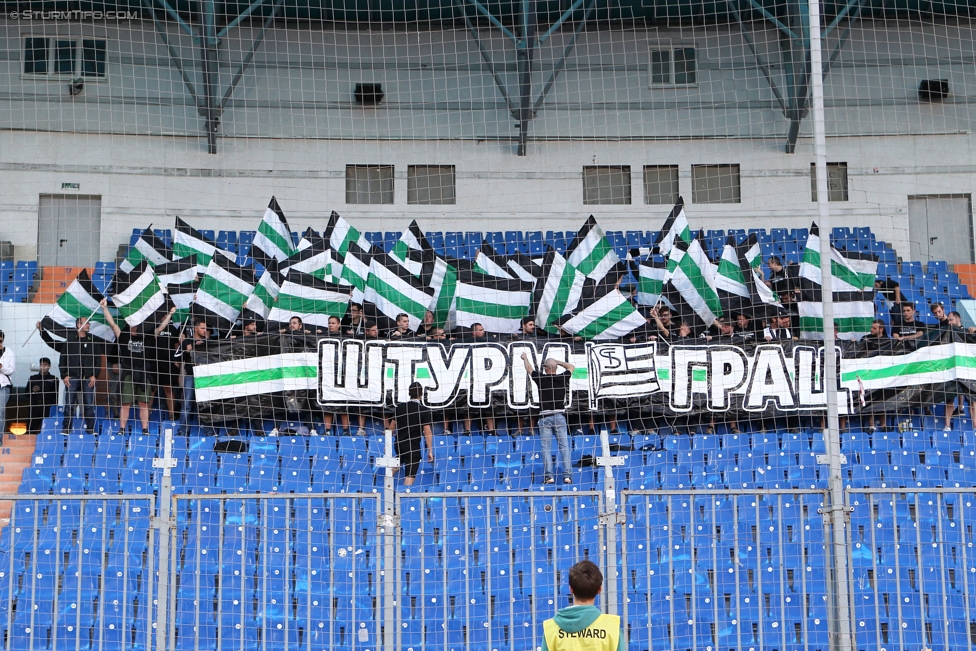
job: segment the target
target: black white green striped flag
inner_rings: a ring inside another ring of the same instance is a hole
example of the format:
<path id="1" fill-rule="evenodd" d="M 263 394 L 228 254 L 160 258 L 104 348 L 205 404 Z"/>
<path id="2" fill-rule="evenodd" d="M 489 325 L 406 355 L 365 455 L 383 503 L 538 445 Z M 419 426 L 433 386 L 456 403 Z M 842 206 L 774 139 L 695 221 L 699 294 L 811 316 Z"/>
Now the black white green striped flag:
<path id="1" fill-rule="evenodd" d="M 870 253 L 852 252 L 842 253 L 831 245 L 831 265 L 834 321 L 841 339 L 857 340 L 869 333 L 874 316 L 874 283 L 877 271 L 877 257 Z M 821 243 L 818 226 L 814 223 L 811 227 L 800 269 L 800 279 L 801 299 L 798 305 L 800 318 L 801 339 L 823 340 L 823 319 L 821 261 L 820 249 Z"/>
<path id="2" fill-rule="evenodd" d="M 475 257 L 474 264 L 474 270 L 483 274 L 495 277 L 507 279 L 512 279 L 513 275 L 508 268 L 506 256 L 497 254 L 491 246 L 486 241 L 482 243 Z"/>
<path id="3" fill-rule="evenodd" d="M 167 314 L 170 304 L 167 295 L 147 261 L 143 260 L 129 274 L 120 270 L 115 275 L 115 280 L 112 286 L 114 292 L 112 299 L 118 310 L 118 314 L 130 327 L 139 325 L 145 322 L 157 326 Z"/>
<path id="4" fill-rule="evenodd" d="M 434 261 L 425 264 L 424 278 L 428 279 L 427 283 L 429 288 L 433 293 L 429 308 L 434 316 L 434 326 L 438 328 L 453 329 L 456 325 L 455 297 L 457 286 L 458 271 L 466 265 L 461 264 L 465 262 L 470 266 L 470 262 L 437 257 Z"/>
<path id="5" fill-rule="evenodd" d="M 537 262 L 525 255 L 518 252 L 513 255 L 508 257 L 506 261 L 507 268 L 514 277 L 534 284 L 542 275 L 542 270 L 541 263 L 544 258 L 538 258 Z"/>
<path id="6" fill-rule="evenodd" d="M 722 297 L 722 293 L 748 300 L 750 296 L 750 291 L 746 284 L 746 278 L 741 267 L 734 235 L 729 235 L 717 265 L 716 288 Z M 750 236 L 756 238 L 755 233 Z"/>
<path id="7" fill-rule="evenodd" d="M 476 323 L 482 324 L 487 332 L 502 334 L 512 334 L 518 332 L 521 326 L 521 319 L 528 316 L 532 300 L 533 285 L 517 279 L 498 278 L 475 272 L 460 271 L 458 275 L 455 297 L 456 315 L 457 326 L 469 327 Z"/>
<path id="8" fill-rule="evenodd" d="M 171 319 L 172 323 L 183 323 L 190 318 L 191 311 L 190 307 L 192 303 L 199 285 L 199 281 L 193 280 L 178 284 L 170 284 L 166 286 L 168 296 L 177 310 Z"/>
<path id="9" fill-rule="evenodd" d="M 291 231 L 286 219 L 275 197 L 272 197 L 252 243 L 249 255 L 253 261 L 259 264 L 263 267 L 267 267 L 270 260 L 281 263 L 297 251 L 292 241 Z"/>
<path id="10" fill-rule="evenodd" d="M 590 215 L 583 227 L 579 230 L 576 236 L 567 249 L 566 260 L 588 278 L 599 282 L 613 266 L 619 261 L 619 257 L 616 253 L 593 215 Z"/>
<path id="11" fill-rule="evenodd" d="M 83 269 L 65 291 L 57 300 L 55 307 L 42 320 L 42 326 L 46 329 L 61 335 L 67 331 L 76 330 L 76 318 L 90 318 L 90 333 L 94 336 L 109 341 L 115 341 L 114 332 L 107 324 L 99 304 L 104 297 L 95 287 L 90 278 L 86 269 Z"/>
<path id="12" fill-rule="evenodd" d="M 281 284 L 277 299 L 266 318 L 269 323 L 287 323 L 293 315 L 301 317 L 304 323 L 327 329 L 329 316 L 336 316 L 341 318 L 345 315 L 350 298 L 349 288 L 292 270 L 288 272 Z"/>
<path id="13" fill-rule="evenodd" d="M 372 248 L 365 250 L 361 248 L 357 242 L 350 242 L 345 255 L 341 259 L 341 269 L 339 283 L 345 285 L 350 285 L 352 289 L 351 301 L 362 305 L 369 275 L 370 262 L 373 255 Z"/>
<path id="14" fill-rule="evenodd" d="M 677 202 L 673 208 L 654 241 L 652 247 L 653 252 L 667 256 L 674 245 L 675 239 L 680 239 L 687 243 L 691 242 L 693 237 L 685 215 L 683 198 L 679 197 Z"/>
<path id="15" fill-rule="evenodd" d="M 301 251 L 324 242 L 324 240 L 320 234 L 310 227 L 308 227 L 301 237 L 297 246 L 297 250 Z"/>
<path id="16" fill-rule="evenodd" d="M 696 321 L 709 327 L 723 312 L 716 286 L 716 268 L 708 259 L 697 237 L 689 244 L 681 238 L 675 238 L 668 260 L 667 280 L 665 286 L 665 295 L 679 316 L 696 325 Z"/>
<path id="17" fill-rule="evenodd" d="M 598 284 L 592 297 L 581 302 L 581 308 L 572 316 L 562 322 L 561 327 L 565 332 L 581 337 L 586 340 L 599 341 L 616 340 L 628 334 L 637 328 L 645 325 L 646 321 L 633 305 L 616 287 L 606 284 Z"/>
<path id="18" fill-rule="evenodd" d="M 191 306 L 191 315 L 205 318 L 209 326 L 219 331 L 229 330 L 238 318 L 248 297 L 253 293 L 256 283 L 254 271 L 240 266 L 222 256 L 214 255 L 211 260 L 197 290 L 195 300 Z"/>
<path id="19" fill-rule="evenodd" d="M 266 320 L 277 299 L 283 279 L 276 262 L 271 260 L 259 280 L 252 294 L 248 297 L 242 310 L 244 318 L 250 318 L 262 320 Z"/>
<path id="20" fill-rule="evenodd" d="M 421 279 L 415 276 L 390 255 L 375 255 L 370 262 L 370 271 L 364 295 L 364 307 L 372 317 L 383 316 L 393 322 L 400 313 L 408 314 L 411 329 L 415 330 L 421 323 L 433 297 L 433 293 Z"/>
<path id="21" fill-rule="evenodd" d="M 279 269 L 283 273 L 293 270 L 308 274 L 320 279 L 334 282 L 341 276 L 342 270 L 335 251 L 327 246 L 324 241 L 313 246 L 297 252 L 279 265 Z"/>
<path id="22" fill-rule="evenodd" d="M 172 253 L 163 240 L 155 235 L 150 226 L 144 230 L 134 246 L 130 247 L 125 260 L 120 263 L 119 270 L 129 274 L 143 259 L 152 266 L 163 265 L 170 261 Z"/>
<path id="23" fill-rule="evenodd" d="M 366 239 L 364 235 L 354 228 L 334 211 L 332 211 L 329 222 L 322 236 L 326 242 L 328 246 L 338 252 L 339 254 L 344 255 L 350 242 L 357 242 L 361 249 L 367 250 L 370 248 L 370 244 Z"/>
<path id="24" fill-rule="evenodd" d="M 203 273 L 209 264 L 212 257 L 218 253 L 225 258 L 236 263 L 236 255 L 231 252 L 218 248 L 214 242 L 190 226 L 180 218 L 176 216 L 176 226 L 172 253 L 174 260 L 191 257 L 195 260 L 198 272 Z"/>
<path id="25" fill-rule="evenodd" d="M 178 260 L 157 266 L 153 269 L 161 285 L 165 287 L 187 283 L 197 280 L 198 272 L 195 260 L 191 256 Z"/>
<path id="26" fill-rule="evenodd" d="M 640 262 L 638 269 L 638 301 L 640 305 L 653 307 L 662 300 L 665 280 L 667 273 L 667 262 L 663 256 L 656 255 Z"/>
<path id="27" fill-rule="evenodd" d="M 405 267 L 415 276 L 419 276 L 422 272 L 424 262 L 432 260 L 434 256 L 433 249 L 420 229 L 415 219 L 394 246 L 389 255 Z"/>
<path id="28" fill-rule="evenodd" d="M 554 334 L 559 331 L 555 324 L 563 316 L 569 314 L 577 308 L 581 297 L 585 276 L 566 261 L 561 254 L 550 248 L 546 254 L 541 266 L 542 274 L 540 281 L 536 284 L 533 300 L 533 312 L 537 327 Z"/>

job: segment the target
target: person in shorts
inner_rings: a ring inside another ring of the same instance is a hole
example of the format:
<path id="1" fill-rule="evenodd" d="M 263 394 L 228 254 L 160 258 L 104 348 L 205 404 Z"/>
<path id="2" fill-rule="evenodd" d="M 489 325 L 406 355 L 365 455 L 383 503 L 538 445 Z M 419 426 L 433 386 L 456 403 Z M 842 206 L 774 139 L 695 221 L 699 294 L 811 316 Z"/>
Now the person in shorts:
<path id="1" fill-rule="evenodd" d="M 400 469 L 403 473 L 405 486 L 413 486 L 422 458 L 421 438 L 426 439 L 428 464 L 433 462 L 432 412 L 419 401 L 424 392 L 421 383 L 415 382 L 409 386 L 409 401 L 397 405 L 391 428 L 395 431 L 395 453 L 400 459 Z"/>

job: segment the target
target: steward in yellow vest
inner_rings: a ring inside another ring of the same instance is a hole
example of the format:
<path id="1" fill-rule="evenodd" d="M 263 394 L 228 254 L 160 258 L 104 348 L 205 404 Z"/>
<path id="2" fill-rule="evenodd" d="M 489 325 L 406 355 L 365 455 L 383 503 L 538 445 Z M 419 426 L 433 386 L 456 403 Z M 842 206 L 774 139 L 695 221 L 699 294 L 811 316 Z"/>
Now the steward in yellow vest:
<path id="1" fill-rule="evenodd" d="M 589 560 L 579 562 L 572 567 L 569 574 L 570 589 L 574 596 L 574 605 L 559 610 L 553 618 L 545 621 L 543 625 L 543 640 L 542 651 L 625 651 L 624 642 L 621 632 L 620 616 L 603 614 L 594 604 L 596 596 L 602 591 L 603 577 L 598 567 Z"/>

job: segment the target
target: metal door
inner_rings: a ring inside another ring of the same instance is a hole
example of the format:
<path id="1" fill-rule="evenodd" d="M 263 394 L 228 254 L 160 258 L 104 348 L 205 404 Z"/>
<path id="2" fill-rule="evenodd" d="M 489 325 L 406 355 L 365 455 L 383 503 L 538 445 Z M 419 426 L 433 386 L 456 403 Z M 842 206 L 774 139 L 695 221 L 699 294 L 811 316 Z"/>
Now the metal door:
<path id="1" fill-rule="evenodd" d="M 101 196 L 72 195 L 41 195 L 39 201 L 37 253 L 38 263 L 42 266 L 77 266 L 86 267 L 93 266 L 99 256 L 100 240 L 100 220 Z"/>
<path id="2" fill-rule="evenodd" d="M 974 247 L 972 217 L 971 194 L 963 195 L 929 195 L 909 197 L 909 215 L 911 259 L 920 261 L 945 260 L 951 264 L 972 263 L 974 259 Z"/>

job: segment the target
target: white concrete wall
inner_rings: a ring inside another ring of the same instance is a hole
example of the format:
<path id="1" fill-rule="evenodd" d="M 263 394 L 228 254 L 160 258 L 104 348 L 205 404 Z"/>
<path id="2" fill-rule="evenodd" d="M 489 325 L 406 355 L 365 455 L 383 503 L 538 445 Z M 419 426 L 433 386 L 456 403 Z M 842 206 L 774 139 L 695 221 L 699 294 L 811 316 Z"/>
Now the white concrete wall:
<path id="1" fill-rule="evenodd" d="M 795 155 L 783 153 L 788 124 L 738 31 L 720 27 L 694 30 L 600 29 L 585 33 L 530 129 L 529 157 L 516 157 L 513 122 L 469 34 L 463 30 L 353 32 L 302 28 L 270 30 L 223 117 L 217 155 L 207 155 L 202 122 L 151 23 L 120 27 L 32 24 L 0 18 L 0 238 L 14 241 L 20 257 L 34 257 L 38 194 L 60 193 L 62 182 L 80 182 L 82 194 L 102 195 L 101 259 L 110 259 L 135 226 L 170 227 L 176 214 L 201 229 L 254 229 L 271 194 L 276 194 L 294 229 L 321 228 L 335 209 L 363 230 L 400 230 L 416 217 L 426 230 L 573 230 L 592 212 L 607 229 L 658 229 L 670 206 L 644 206 L 641 167 L 647 164 L 677 164 L 691 224 L 704 228 L 808 226 L 817 211 L 810 197 L 809 166 L 813 159 L 810 119 L 805 120 Z M 971 28 L 888 22 L 859 24 L 825 82 L 829 160 L 848 162 L 851 201 L 832 204 L 837 224 L 867 225 L 908 256 L 908 195 L 973 193 L 975 167 L 969 98 L 976 85 Z M 48 34 L 107 37 L 109 44 L 109 79 L 87 84 L 81 96 L 68 97 L 66 82 L 29 80 L 20 75 L 22 36 Z M 648 48 L 660 42 L 688 43 L 699 48 L 699 85 L 682 89 L 648 88 Z M 406 172 L 410 164 L 451 164 L 457 167 L 457 206 L 411 206 L 406 203 Z M 345 205 L 345 164 L 392 163 L 396 174 L 394 206 Z M 581 167 L 593 164 L 631 165 L 633 206 L 584 206 L 582 200 Z M 738 163 L 741 167 L 741 204 L 701 205 L 692 203 L 691 166 L 702 163 Z M 226 87 L 255 30 L 248 28 L 233 32 L 221 45 L 221 86 Z M 355 108 L 351 99 L 356 81 L 382 81 L 388 97 L 377 109 Z M 949 78 L 953 94 L 945 103 L 921 104 L 916 96 L 919 79 Z M 481 32 L 514 90 L 514 49 L 496 32 Z M 538 94 L 568 36 L 559 35 L 541 49 L 534 93 Z M 776 76 L 781 75 L 776 32 L 756 24 L 753 36 Z M 170 33 L 197 81 L 192 43 L 172 28 Z"/>

